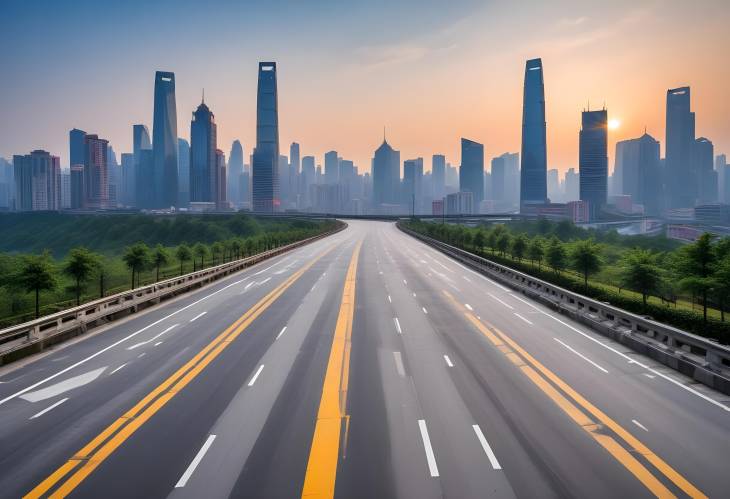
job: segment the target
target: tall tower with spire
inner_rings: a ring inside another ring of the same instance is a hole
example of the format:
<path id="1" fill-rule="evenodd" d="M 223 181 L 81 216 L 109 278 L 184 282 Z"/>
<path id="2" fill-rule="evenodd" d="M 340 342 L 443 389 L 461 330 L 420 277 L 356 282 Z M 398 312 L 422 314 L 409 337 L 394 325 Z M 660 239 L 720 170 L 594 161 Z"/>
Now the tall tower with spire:
<path id="1" fill-rule="evenodd" d="M 190 132 L 191 143 L 190 148 L 190 202 L 217 202 L 218 170 L 216 162 L 217 138 L 217 127 L 214 119 L 214 115 L 205 103 L 203 90 L 201 103 L 193 113 Z"/>
<path id="2" fill-rule="evenodd" d="M 520 206 L 527 204 L 541 204 L 547 202 L 547 173 L 545 105 L 543 71 L 541 58 L 526 61 L 524 84 L 522 131 L 520 184 Z"/>
<path id="3" fill-rule="evenodd" d="M 278 163 L 279 159 L 278 109 L 277 78 L 277 68 L 275 62 L 260 62 L 258 72 L 256 146 L 253 153 L 252 172 L 253 180 L 252 191 L 253 211 L 271 213 L 280 210 Z"/>

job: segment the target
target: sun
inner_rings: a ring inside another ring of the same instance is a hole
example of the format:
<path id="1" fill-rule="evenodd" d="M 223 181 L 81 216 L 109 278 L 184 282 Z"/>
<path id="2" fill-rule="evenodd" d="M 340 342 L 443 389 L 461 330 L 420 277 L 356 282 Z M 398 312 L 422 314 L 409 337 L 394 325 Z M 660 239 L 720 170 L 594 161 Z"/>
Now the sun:
<path id="1" fill-rule="evenodd" d="M 612 119 L 608 121 L 608 129 L 613 130 L 615 130 L 619 128 L 621 123 L 620 120 L 616 119 Z"/>

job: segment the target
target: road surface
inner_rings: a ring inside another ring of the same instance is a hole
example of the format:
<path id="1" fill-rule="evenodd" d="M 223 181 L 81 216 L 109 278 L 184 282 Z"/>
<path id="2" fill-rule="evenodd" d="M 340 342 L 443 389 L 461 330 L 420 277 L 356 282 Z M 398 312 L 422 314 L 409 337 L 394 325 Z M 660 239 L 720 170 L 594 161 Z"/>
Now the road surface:
<path id="1" fill-rule="evenodd" d="M 112 498 L 337 497 L 469 498 L 474 497 L 727 497 L 730 490 L 730 403 L 727 398 L 639 355 L 466 268 L 384 222 L 352 221 L 345 231 L 250 268 L 218 282 L 0 371 L 0 496 Z"/>

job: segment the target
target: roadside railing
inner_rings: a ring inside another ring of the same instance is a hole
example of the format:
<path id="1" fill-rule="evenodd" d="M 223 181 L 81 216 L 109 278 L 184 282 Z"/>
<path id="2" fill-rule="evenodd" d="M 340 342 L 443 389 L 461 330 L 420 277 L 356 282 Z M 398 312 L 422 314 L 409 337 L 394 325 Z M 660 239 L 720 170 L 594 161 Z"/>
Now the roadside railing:
<path id="1" fill-rule="evenodd" d="M 168 279 L 149 285 L 122 292 L 20 324 L 0 330 L 0 366 L 30 354 L 42 351 L 47 347 L 83 333 L 90 329 L 151 306 L 188 291 L 200 287 L 268 259 L 336 233 L 347 227 L 346 223 L 338 221 L 337 227 L 331 231 L 248 257 Z"/>
<path id="2" fill-rule="evenodd" d="M 399 222 L 397 226 L 402 231 L 467 265 L 473 269 L 546 305 L 560 313 L 568 316 L 625 345 L 638 353 L 645 355 L 725 394 L 730 394 L 730 348 L 717 342 L 650 319 L 576 293 L 452 246 L 409 229 Z"/>

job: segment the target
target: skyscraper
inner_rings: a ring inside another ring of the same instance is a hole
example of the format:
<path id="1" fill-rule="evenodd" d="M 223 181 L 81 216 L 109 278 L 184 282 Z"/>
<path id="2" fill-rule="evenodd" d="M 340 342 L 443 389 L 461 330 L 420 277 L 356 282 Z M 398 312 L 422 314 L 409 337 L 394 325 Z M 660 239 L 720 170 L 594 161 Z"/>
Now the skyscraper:
<path id="1" fill-rule="evenodd" d="M 225 155 L 223 151 L 218 148 L 215 152 L 216 179 L 214 201 L 218 210 L 227 208 L 227 202 L 226 195 L 227 191 L 226 184 L 227 177 L 226 172 L 226 166 Z"/>
<path id="2" fill-rule="evenodd" d="M 714 147 L 712 142 L 706 138 L 702 137 L 695 140 L 693 147 L 693 167 L 698 185 L 696 204 L 703 204 L 716 203 L 718 200 L 718 175 L 713 166 L 714 154 Z"/>
<path id="3" fill-rule="evenodd" d="M 27 155 L 14 155 L 13 160 L 15 190 L 16 210 L 23 211 L 56 210 L 60 209 L 61 197 L 60 159 L 43 150 L 35 150 Z"/>
<path id="4" fill-rule="evenodd" d="M 290 163 L 294 170 L 297 175 L 300 173 L 300 145 L 294 141 L 290 146 Z"/>
<path id="5" fill-rule="evenodd" d="M 188 207 L 190 200 L 190 144 L 184 139 L 178 137 L 178 186 L 179 188 L 178 199 L 180 207 Z"/>
<path id="6" fill-rule="evenodd" d="M 109 194 L 108 145 L 108 141 L 100 138 L 96 135 L 92 135 L 86 134 L 85 139 L 84 185 L 84 207 L 92 209 L 106 209 L 111 208 Z"/>
<path id="7" fill-rule="evenodd" d="M 71 166 L 84 164 L 85 158 L 85 140 L 86 132 L 75 128 L 69 132 L 69 165 Z"/>
<path id="8" fill-rule="evenodd" d="M 258 72 L 257 109 L 257 138 L 253 156 L 252 172 L 253 178 L 253 212 L 273 212 L 278 210 L 280 205 L 279 192 L 278 165 L 279 152 L 276 62 L 260 62 Z"/>
<path id="9" fill-rule="evenodd" d="M 697 187 L 696 176 L 693 171 L 692 158 L 692 151 L 695 138 L 695 115 L 690 109 L 690 87 L 682 87 L 667 90 L 666 115 L 666 139 L 665 164 L 667 188 L 667 208 L 684 208 L 693 207 L 695 203 Z"/>
<path id="10" fill-rule="evenodd" d="M 527 204 L 534 203 L 541 204 L 547 202 L 547 187 L 546 178 L 547 170 L 546 147 L 546 126 L 543 69 L 541 59 L 527 60 L 525 70 L 523 104 L 521 165 L 520 184 L 520 204 Z"/>
<path id="11" fill-rule="evenodd" d="M 178 153 L 175 87 L 175 78 L 174 73 L 157 71 L 155 77 L 153 129 L 153 145 L 152 143 L 154 165 L 153 169 L 154 175 L 153 183 L 154 187 L 153 208 L 169 208 L 178 205 Z"/>
<path id="12" fill-rule="evenodd" d="M 620 178 L 622 182 L 621 186 L 616 185 L 617 194 L 631 195 L 633 203 L 644 206 L 644 212 L 649 215 L 658 215 L 661 210 L 663 194 L 660 166 L 660 143 L 646 133 L 639 138 L 623 141 L 617 144 L 617 152 L 616 163 L 621 165 L 622 174 Z"/>
<path id="13" fill-rule="evenodd" d="M 227 199 L 235 206 L 239 205 L 243 200 L 243 196 L 240 190 L 240 178 L 243 173 L 243 159 L 244 157 L 243 148 L 239 140 L 234 140 L 232 144 L 228 160 L 227 177 Z"/>
<path id="14" fill-rule="evenodd" d="M 384 204 L 397 204 L 398 186 L 400 179 L 400 152 L 393 149 L 384 138 L 383 142 L 376 150 L 374 156 L 372 165 L 373 187 L 373 204 L 376 211 Z"/>
<path id="15" fill-rule="evenodd" d="M 324 156 L 325 184 L 337 184 L 339 179 L 339 162 L 338 155 L 337 151 L 328 151 Z"/>
<path id="16" fill-rule="evenodd" d="M 301 173 L 302 193 L 304 197 L 303 202 L 303 206 L 307 208 L 311 206 L 310 191 L 310 186 L 315 184 L 316 179 L 315 160 L 314 156 L 304 156 L 301 160 Z"/>
<path id="17" fill-rule="evenodd" d="M 461 140 L 461 157 L 462 161 L 459 173 L 460 185 L 460 192 L 472 192 L 473 206 L 478 207 L 480 203 L 484 198 L 484 148 L 482 144 L 463 138 Z"/>
<path id="18" fill-rule="evenodd" d="M 136 123 L 133 127 L 133 149 L 135 177 L 135 193 L 133 205 L 140 209 L 153 207 L 153 197 L 154 189 L 153 182 L 154 178 L 153 173 L 153 164 L 151 160 L 151 154 L 142 154 L 142 151 L 151 151 L 151 145 L 149 133 L 146 125 Z"/>
<path id="19" fill-rule="evenodd" d="M 408 160 L 404 161 L 403 188 L 403 201 L 409 212 L 415 215 L 422 212 L 423 188 L 423 158 Z"/>
<path id="20" fill-rule="evenodd" d="M 572 166 L 565 174 L 565 198 L 566 202 L 576 201 L 579 200 L 580 195 L 579 182 L 579 175 Z"/>
<path id="21" fill-rule="evenodd" d="M 446 166 L 445 155 L 432 155 L 432 172 L 433 194 L 434 199 L 442 199 L 445 195 Z"/>
<path id="22" fill-rule="evenodd" d="M 193 114 L 190 135 L 191 139 L 190 154 L 190 202 L 215 202 L 217 197 L 218 182 L 218 167 L 216 155 L 217 147 L 217 127 L 215 123 L 213 114 L 205 103 L 201 103 Z"/>
<path id="23" fill-rule="evenodd" d="M 505 190 L 505 158 L 501 156 L 491 159 L 491 173 L 492 195 L 492 200 L 499 201 L 505 200 L 506 191 Z"/>
<path id="24" fill-rule="evenodd" d="M 598 218 L 601 208 L 607 203 L 607 184 L 608 170 L 607 147 L 607 110 L 597 111 L 582 111 L 582 126 L 579 136 L 579 163 L 580 185 L 580 200 L 589 202 L 589 211 L 591 220 Z"/>
<path id="25" fill-rule="evenodd" d="M 135 179 L 134 175 L 135 171 L 134 160 L 134 155 L 131 153 L 121 153 L 121 174 L 122 196 L 119 200 L 122 205 L 127 207 L 134 206 L 135 200 L 134 194 L 135 192 Z"/>

